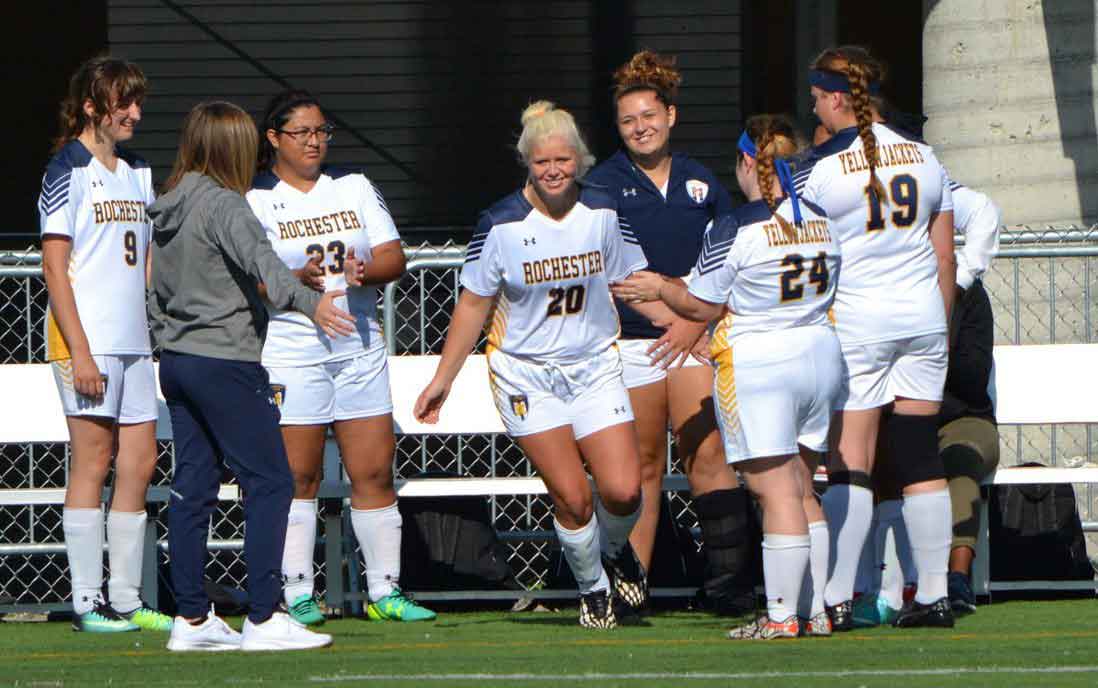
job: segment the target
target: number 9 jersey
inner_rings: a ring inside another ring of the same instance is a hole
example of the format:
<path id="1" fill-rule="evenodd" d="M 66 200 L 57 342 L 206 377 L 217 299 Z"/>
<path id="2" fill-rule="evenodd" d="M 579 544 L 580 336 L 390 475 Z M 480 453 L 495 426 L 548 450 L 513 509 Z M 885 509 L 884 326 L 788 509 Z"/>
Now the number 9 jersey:
<path id="1" fill-rule="evenodd" d="M 937 274 L 937 261 L 929 236 L 930 219 L 937 213 L 953 210 L 948 176 L 929 145 L 910 135 L 880 123 L 872 124 L 880 160 L 876 173 L 889 198 L 879 199 L 867 191 L 870 177 L 861 139 L 853 127 L 837 132 L 833 138 L 795 159 L 794 183 L 798 195 L 826 210 L 843 251 L 843 274 L 836 293 L 834 311 L 836 329 L 844 346 L 891 341 L 946 331 L 946 319 Z"/>
<path id="2" fill-rule="evenodd" d="M 588 186 L 581 186 L 579 200 L 565 218 L 558 222 L 534 209 L 520 190 L 502 199 L 482 214 L 470 242 L 461 275 L 462 286 L 483 297 L 498 296 L 488 327 L 488 347 L 533 362 L 575 363 L 608 349 L 618 338 L 619 321 L 608 285 L 648 265 L 635 236 L 619 226 L 615 202 L 605 193 Z"/>
<path id="3" fill-rule="evenodd" d="M 785 199 L 774 214 L 763 200 L 752 201 L 717 219 L 706 232 L 698 262 L 689 285 L 690 294 L 710 303 L 726 303 L 729 313 L 718 323 L 711 340 L 711 353 L 715 359 L 730 348 L 734 340 L 748 334 L 769 332 L 797 327 L 820 325 L 830 328 L 829 312 L 835 295 L 841 262 L 840 245 L 831 232 L 831 224 L 821 208 L 801 199 L 802 222 L 789 237 L 774 217 L 779 213 L 786 218 L 793 216 L 791 200 Z"/>
<path id="4" fill-rule="evenodd" d="M 41 236 L 56 235 L 69 237 L 72 241 L 68 274 L 72 285 L 79 317 L 93 355 L 151 355 L 145 302 L 146 258 L 152 232 L 145 207 L 154 200 L 150 169 L 144 160 L 122 149 L 116 149 L 117 163 L 113 173 L 100 163 L 79 140 L 72 140 L 51 159 L 46 169 L 38 202 Z M 46 319 L 47 359 L 51 361 L 72 358 L 52 313 L 48 311 Z"/>
<path id="5" fill-rule="evenodd" d="M 276 253 L 291 270 L 302 269 L 310 259 L 319 257 L 326 291 L 347 290 L 347 295 L 336 299 L 335 305 L 356 317 L 354 335 L 331 339 L 303 313 L 270 309 L 271 317 L 262 353 L 262 365 L 282 367 L 304 366 L 344 360 L 385 347 L 377 314 L 378 291 L 371 285 L 348 289 L 343 272 L 343 263 L 350 248 L 354 249 L 356 259 L 370 260 L 371 248 L 400 238 L 380 192 L 362 173 L 326 166 L 311 190 L 304 193 L 284 182 L 270 171 L 257 176 L 246 198 L 264 228 Z"/>

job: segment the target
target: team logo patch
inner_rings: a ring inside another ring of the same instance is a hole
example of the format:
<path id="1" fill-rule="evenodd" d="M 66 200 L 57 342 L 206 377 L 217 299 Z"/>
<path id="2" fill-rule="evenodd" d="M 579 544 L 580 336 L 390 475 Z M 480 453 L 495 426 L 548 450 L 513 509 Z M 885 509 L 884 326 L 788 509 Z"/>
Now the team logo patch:
<path id="1" fill-rule="evenodd" d="M 271 384 L 270 386 L 272 402 L 278 407 L 282 406 L 285 398 L 286 390 L 285 385 L 279 384 Z"/>
<path id="2" fill-rule="evenodd" d="M 709 185 L 702 181 L 695 179 L 691 179 L 686 182 L 686 189 L 688 194 L 695 203 L 699 204 L 703 204 L 708 194 Z"/>
<path id="3" fill-rule="evenodd" d="M 524 420 L 528 412 L 528 400 L 526 395 L 521 394 L 519 395 L 510 395 L 510 401 L 512 409 L 515 415 Z"/>

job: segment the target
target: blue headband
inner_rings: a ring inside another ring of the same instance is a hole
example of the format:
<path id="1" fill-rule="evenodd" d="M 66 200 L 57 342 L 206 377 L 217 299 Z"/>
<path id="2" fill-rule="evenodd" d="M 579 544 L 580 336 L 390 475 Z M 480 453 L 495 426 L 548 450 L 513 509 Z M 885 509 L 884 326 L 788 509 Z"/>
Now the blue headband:
<path id="1" fill-rule="evenodd" d="M 849 80 L 843 73 L 828 70 L 811 70 L 809 74 L 809 82 L 811 86 L 815 86 L 823 90 L 831 92 L 837 92 L 850 93 L 851 90 Z M 868 84 L 868 92 L 874 96 L 880 94 L 880 81 L 873 81 Z"/>
<path id="2" fill-rule="evenodd" d="M 792 171 L 787 161 L 783 159 L 775 159 L 774 164 L 781 190 L 791 199 L 795 225 L 800 225 L 803 220 L 794 184 Z M 757 159 L 757 147 L 746 130 L 741 135 L 737 144 L 738 150 L 753 159 Z"/>

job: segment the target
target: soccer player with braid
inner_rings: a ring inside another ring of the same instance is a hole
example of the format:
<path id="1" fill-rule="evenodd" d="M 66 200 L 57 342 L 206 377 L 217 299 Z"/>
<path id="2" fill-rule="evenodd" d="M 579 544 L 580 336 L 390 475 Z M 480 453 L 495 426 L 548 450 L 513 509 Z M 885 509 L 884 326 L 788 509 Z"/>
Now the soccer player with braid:
<path id="1" fill-rule="evenodd" d="M 662 478 L 667 466 L 667 427 L 671 427 L 689 481 L 701 529 L 706 563 L 704 588 L 705 604 L 718 613 L 738 614 L 754 607 L 754 558 L 748 531 L 750 504 L 734 473 L 726 464 L 714 418 L 710 412 L 713 371 L 707 359 L 704 324 L 679 317 L 659 302 L 627 305 L 618 303 L 625 380 L 636 416 L 641 449 L 643 502 L 641 515 L 630 539 L 642 570 L 650 569 L 659 513 Z M 706 226 L 717 216 L 732 211 L 731 196 L 711 171 L 687 155 L 671 151 L 671 133 L 677 117 L 677 91 L 682 78 L 673 59 L 642 50 L 615 72 L 613 96 L 617 126 L 624 147 L 590 172 L 588 182 L 604 186 L 616 203 L 620 222 L 636 235 L 652 271 L 674 278 L 686 276 L 698 259 Z M 610 565 L 627 568 L 635 564 L 627 557 Z"/>
<path id="2" fill-rule="evenodd" d="M 690 286 L 651 272 L 641 272 L 613 288 L 616 296 L 630 303 L 659 300 L 681 316 L 703 323 L 719 319 L 710 344 L 716 367 L 713 397 L 725 455 L 740 470 L 763 510 L 762 554 L 767 603 L 766 614 L 728 633 L 731 639 L 771 639 L 831 635 L 831 625 L 822 600 L 828 560 L 826 528 L 818 550 L 809 531 L 824 518 L 812 490 L 812 476 L 821 453 L 826 449 L 832 411 L 841 390 L 842 374 L 840 346 L 829 316 L 839 275 L 840 248 L 824 210 L 794 194 L 791 170 L 783 159 L 797 150 L 791 123 L 785 118 L 762 115 L 751 118 L 738 144 L 737 179 L 749 202 L 730 214 L 720 216 L 707 231 Z"/>
<path id="3" fill-rule="evenodd" d="M 916 599 L 902 610 L 894 622 L 896 626 L 953 626 L 946 588 L 946 571 L 951 539 L 951 507 L 942 461 L 937 450 L 937 420 L 947 369 L 947 323 L 955 292 L 952 198 L 947 175 L 928 144 L 885 123 L 873 123 L 872 99 L 885 75 L 885 67 L 862 48 L 844 47 L 826 50 L 812 65 L 810 81 L 815 113 L 833 137 L 796 159 L 796 191 L 828 212 L 843 248 L 844 266 L 835 299 L 834 318 L 842 348 L 847 382 L 832 438 L 829 488 L 823 500 L 830 530 L 833 568 L 824 594 L 835 631 L 853 628 L 852 601 L 857 564 L 870 526 L 874 506 L 870 482 L 882 413 L 892 409 L 884 424 L 888 449 L 895 462 L 895 474 L 903 493 L 903 514 L 919 574 Z"/>

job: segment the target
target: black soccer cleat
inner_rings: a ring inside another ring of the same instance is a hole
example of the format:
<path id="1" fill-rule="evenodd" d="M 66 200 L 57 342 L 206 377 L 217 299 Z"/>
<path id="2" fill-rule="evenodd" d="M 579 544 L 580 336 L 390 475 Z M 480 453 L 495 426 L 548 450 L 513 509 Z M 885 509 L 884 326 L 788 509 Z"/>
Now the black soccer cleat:
<path id="1" fill-rule="evenodd" d="M 648 604 L 648 591 L 647 576 L 634 551 L 630 544 L 626 543 L 620 552 L 612 557 L 604 555 L 602 559 L 603 566 L 609 576 L 614 596 L 621 601 L 622 605 L 634 614 L 639 614 Z"/>
<path id="2" fill-rule="evenodd" d="M 948 572 L 948 595 L 951 608 L 958 615 L 976 612 L 976 599 L 968 576 L 960 572 Z"/>
<path id="3" fill-rule="evenodd" d="M 612 629 L 617 627 L 617 620 L 610 591 L 606 590 L 599 590 L 581 595 L 580 602 L 579 625 L 585 628 L 599 629 L 604 630 Z"/>
<path id="4" fill-rule="evenodd" d="M 943 597 L 930 604 L 922 604 L 914 600 L 904 606 L 893 623 L 894 627 L 905 628 L 925 627 L 948 628 L 954 627 L 954 614 L 947 597 Z"/>
<path id="5" fill-rule="evenodd" d="M 834 606 L 829 606 L 825 605 L 826 612 L 831 621 L 832 632 L 847 632 L 854 629 L 853 610 L 853 600 L 848 600 Z"/>

